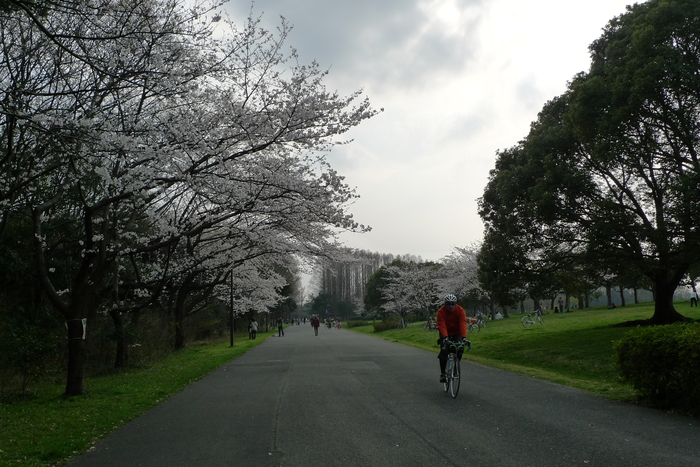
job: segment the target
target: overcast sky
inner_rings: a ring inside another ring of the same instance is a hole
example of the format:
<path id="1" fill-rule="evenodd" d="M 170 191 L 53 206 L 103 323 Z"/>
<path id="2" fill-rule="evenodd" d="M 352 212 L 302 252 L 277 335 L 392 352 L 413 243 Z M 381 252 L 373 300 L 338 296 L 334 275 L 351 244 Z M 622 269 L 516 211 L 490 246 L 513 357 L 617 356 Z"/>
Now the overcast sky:
<path id="1" fill-rule="evenodd" d="M 477 212 L 477 200 L 482 194 L 497 151 L 513 146 L 527 135 L 530 125 L 545 102 L 563 93 L 574 74 L 589 70 L 589 44 L 599 37 L 608 20 L 625 12 L 626 0 L 255 0 L 254 15 L 262 15 L 263 26 L 274 31 L 282 15 L 294 28 L 286 44 L 297 49 L 303 64 L 316 60 L 322 68 L 331 70 L 325 81 L 327 88 L 345 95 L 362 88 L 376 109 L 386 110 L 348 133 L 354 143 L 335 148 L 327 158 L 332 165 L 361 196 L 350 209 L 357 221 L 372 227 L 371 233 L 341 236 L 346 246 L 375 252 L 418 255 L 425 260 L 440 260 L 454 248 L 473 244 L 483 238 L 483 226 Z M 251 8 L 248 1 L 232 0 L 226 7 L 233 18 L 245 18 Z"/>

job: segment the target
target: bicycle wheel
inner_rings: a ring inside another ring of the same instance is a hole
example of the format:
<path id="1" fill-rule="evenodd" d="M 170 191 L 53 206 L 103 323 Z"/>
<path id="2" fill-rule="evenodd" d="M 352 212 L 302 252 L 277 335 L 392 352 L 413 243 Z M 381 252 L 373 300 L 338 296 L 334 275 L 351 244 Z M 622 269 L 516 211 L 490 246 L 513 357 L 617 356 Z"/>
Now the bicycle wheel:
<path id="1" fill-rule="evenodd" d="M 451 381 L 451 377 L 453 366 L 453 356 L 450 354 L 448 357 L 447 363 L 445 371 L 446 379 L 444 383 L 443 384 L 443 388 L 446 393 L 449 390 Z"/>
<path id="2" fill-rule="evenodd" d="M 477 332 L 477 334 L 480 330 L 480 328 L 477 323 L 470 323 L 468 326 L 469 331 L 472 332 Z"/>
<path id="3" fill-rule="evenodd" d="M 456 397 L 459 391 L 460 385 L 460 360 L 455 357 L 450 380 L 450 391 L 453 398 L 457 398 Z"/>
<path id="4" fill-rule="evenodd" d="M 534 323 L 534 322 L 530 316 L 526 316 L 521 319 L 521 321 L 522 325 L 526 328 L 527 328 L 531 327 Z"/>

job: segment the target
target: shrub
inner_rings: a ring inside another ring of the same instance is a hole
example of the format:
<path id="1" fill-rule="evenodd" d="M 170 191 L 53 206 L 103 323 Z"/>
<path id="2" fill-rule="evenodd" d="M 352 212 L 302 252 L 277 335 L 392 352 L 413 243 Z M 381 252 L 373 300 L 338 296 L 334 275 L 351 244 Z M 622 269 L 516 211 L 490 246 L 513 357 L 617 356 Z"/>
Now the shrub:
<path id="1" fill-rule="evenodd" d="M 399 318 L 397 315 L 389 316 L 380 321 L 374 321 L 374 332 L 380 332 L 385 331 L 390 329 L 394 329 L 398 328 L 399 324 Z"/>
<path id="2" fill-rule="evenodd" d="M 28 385 L 39 378 L 52 375 L 61 370 L 63 334 L 60 320 L 47 309 L 43 307 L 28 309 L 17 307 L 12 310 L 0 310 L 0 397 L 6 390 L 24 392 L 28 392 Z"/>
<path id="3" fill-rule="evenodd" d="M 370 323 L 368 322 L 370 321 L 362 320 L 350 320 L 343 324 L 343 325 L 349 328 L 356 327 L 364 326 Z"/>
<path id="4" fill-rule="evenodd" d="M 675 408 L 696 414 L 700 414 L 700 347 L 700 324 L 678 324 L 635 329 L 613 345 L 617 354 L 617 361 L 623 381 L 630 383 L 641 398 L 645 399 L 660 407 L 667 408 Z"/>

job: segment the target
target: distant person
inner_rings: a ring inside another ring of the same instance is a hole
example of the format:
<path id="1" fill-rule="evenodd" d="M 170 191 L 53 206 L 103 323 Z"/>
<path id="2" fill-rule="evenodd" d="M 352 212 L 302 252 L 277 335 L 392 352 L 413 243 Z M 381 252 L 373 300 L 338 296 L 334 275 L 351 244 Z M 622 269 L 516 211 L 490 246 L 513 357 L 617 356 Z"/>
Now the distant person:
<path id="1" fill-rule="evenodd" d="M 457 341 L 462 340 L 467 342 L 467 323 L 465 310 L 460 306 L 456 304 L 456 296 L 452 294 L 447 294 L 444 299 L 444 305 L 437 311 L 437 325 L 440 336 L 438 340 L 440 351 L 438 356 L 440 367 L 440 382 L 446 382 L 446 375 L 445 373 L 449 350 L 449 340 L 453 340 Z M 461 360 L 461 354 L 457 356 Z"/>
<path id="2" fill-rule="evenodd" d="M 280 337 L 284 336 L 284 323 L 281 317 L 277 319 L 278 335 L 278 337 Z"/>
<path id="3" fill-rule="evenodd" d="M 697 307 L 698 305 L 698 295 L 696 291 L 694 290 L 693 290 L 690 295 L 690 306 L 693 307 L 693 306 Z"/>
<path id="4" fill-rule="evenodd" d="M 251 339 L 256 339 L 257 332 L 258 328 L 258 324 L 255 318 L 252 318 L 252 320 L 250 323 L 250 331 Z"/>
<path id="5" fill-rule="evenodd" d="M 320 321 L 318 317 L 314 315 L 311 319 L 311 326 L 313 327 L 315 335 L 317 336 L 318 334 L 318 330 L 320 326 Z"/>

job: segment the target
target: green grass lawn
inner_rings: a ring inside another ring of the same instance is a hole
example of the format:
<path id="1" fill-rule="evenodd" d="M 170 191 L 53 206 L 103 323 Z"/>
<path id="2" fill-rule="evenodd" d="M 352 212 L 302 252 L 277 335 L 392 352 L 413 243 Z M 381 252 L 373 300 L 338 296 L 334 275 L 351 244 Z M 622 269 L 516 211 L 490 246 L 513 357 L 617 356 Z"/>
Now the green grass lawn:
<path id="1" fill-rule="evenodd" d="M 620 382 L 615 363 L 613 342 L 623 337 L 631 328 L 609 326 L 628 321 L 651 318 L 653 311 L 653 303 L 629 305 L 612 310 L 599 307 L 576 311 L 572 313 L 544 315 L 544 326 L 536 325 L 526 330 L 521 323 L 522 314 L 512 314 L 510 318 L 488 322 L 486 327 L 479 332 L 468 334 L 472 344 L 472 352 L 465 354 L 464 358 L 477 363 L 525 374 L 581 389 L 613 399 L 630 400 L 635 398 L 631 387 Z M 352 330 L 404 344 L 437 352 L 437 333 L 423 330 L 422 323 L 413 323 L 407 328 L 374 333 L 372 326 L 357 327 Z M 676 309 L 686 317 L 700 320 L 700 310 L 696 307 L 690 309 L 688 300 L 676 303 Z"/>
<path id="2" fill-rule="evenodd" d="M 64 397 L 65 385 L 47 385 L 34 389 L 30 395 L 0 404 L 0 466 L 51 466 L 64 464 L 70 459 L 85 452 L 93 445 L 112 431 L 183 389 L 209 372 L 261 343 L 274 332 L 258 333 L 257 340 L 248 340 L 246 336 L 237 337 L 234 347 L 230 347 L 229 341 L 194 345 L 171 355 L 163 361 L 145 368 L 124 370 L 109 376 L 88 379 L 86 383 L 87 396 Z"/>

